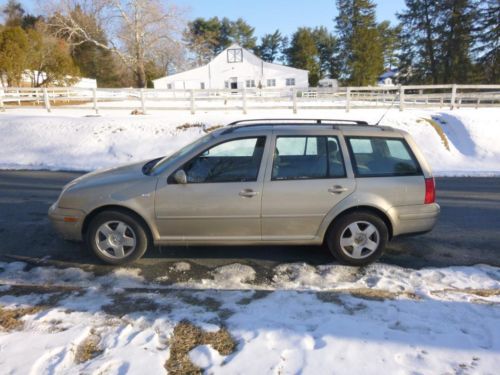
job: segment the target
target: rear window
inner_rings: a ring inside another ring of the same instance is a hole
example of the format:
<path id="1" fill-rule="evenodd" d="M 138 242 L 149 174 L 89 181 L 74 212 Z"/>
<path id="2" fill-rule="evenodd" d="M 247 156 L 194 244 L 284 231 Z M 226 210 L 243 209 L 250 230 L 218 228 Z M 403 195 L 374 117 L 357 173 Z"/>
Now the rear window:
<path id="1" fill-rule="evenodd" d="M 371 177 L 419 175 L 422 173 L 417 161 L 408 145 L 404 139 L 396 138 L 368 137 L 347 137 L 349 147 L 352 157 L 354 171 L 357 177 Z"/>

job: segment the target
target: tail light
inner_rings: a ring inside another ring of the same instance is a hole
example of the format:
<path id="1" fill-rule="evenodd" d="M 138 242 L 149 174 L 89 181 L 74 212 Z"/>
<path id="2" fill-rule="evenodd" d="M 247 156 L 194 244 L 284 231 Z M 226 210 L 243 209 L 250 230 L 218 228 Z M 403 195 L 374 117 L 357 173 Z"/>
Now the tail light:
<path id="1" fill-rule="evenodd" d="M 436 198 L 435 189 L 435 183 L 434 178 L 426 178 L 425 181 L 425 195 L 424 204 L 430 204 L 435 202 L 435 196 Z"/>

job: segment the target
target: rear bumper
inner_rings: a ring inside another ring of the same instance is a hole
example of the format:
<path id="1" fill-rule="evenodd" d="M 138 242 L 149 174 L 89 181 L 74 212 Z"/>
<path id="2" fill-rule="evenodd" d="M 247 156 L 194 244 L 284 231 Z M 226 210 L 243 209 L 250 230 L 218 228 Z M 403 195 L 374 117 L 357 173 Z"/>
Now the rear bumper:
<path id="1" fill-rule="evenodd" d="M 430 231 L 436 224 L 440 211 L 440 206 L 436 203 L 431 204 L 406 206 L 393 207 L 386 212 L 391 217 L 393 225 L 393 236 L 422 233 Z"/>
<path id="2" fill-rule="evenodd" d="M 57 207 L 54 203 L 49 209 L 48 216 L 55 231 L 64 239 L 74 241 L 82 241 L 82 227 L 85 214 L 83 211 L 75 209 L 69 209 Z"/>

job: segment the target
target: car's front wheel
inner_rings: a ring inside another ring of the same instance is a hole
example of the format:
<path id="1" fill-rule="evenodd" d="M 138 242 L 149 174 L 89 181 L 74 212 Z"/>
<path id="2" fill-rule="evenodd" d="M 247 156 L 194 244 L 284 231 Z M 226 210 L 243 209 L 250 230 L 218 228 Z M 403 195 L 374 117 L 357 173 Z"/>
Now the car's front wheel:
<path id="1" fill-rule="evenodd" d="M 139 259 L 146 251 L 149 245 L 147 232 L 142 223 L 131 216 L 118 211 L 106 211 L 98 214 L 91 220 L 86 236 L 86 241 L 87 245 L 94 253 L 100 259 L 109 264 L 118 265 L 129 263 Z"/>
<path id="2" fill-rule="evenodd" d="M 348 265 L 361 266 L 373 262 L 381 256 L 384 250 L 388 240 L 388 228 L 384 221 L 378 216 L 370 212 L 353 212 L 340 217 L 334 222 L 333 226 L 327 235 L 327 242 L 329 249 L 336 258 L 341 262 Z"/>

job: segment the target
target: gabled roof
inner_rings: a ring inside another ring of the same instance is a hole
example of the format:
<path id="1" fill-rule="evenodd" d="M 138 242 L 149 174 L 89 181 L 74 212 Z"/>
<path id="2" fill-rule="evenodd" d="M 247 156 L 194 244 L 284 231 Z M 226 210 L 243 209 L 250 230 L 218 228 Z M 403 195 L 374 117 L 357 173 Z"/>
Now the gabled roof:
<path id="1" fill-rule="evenodd" d="M 264 67 L 273 68 L 273 67 L 282 69 L 293 70 L 297 71 L 308 72 L 308 70 L 296 68 L 280 64 L 272 63 L 264 61 L 259 57 L 249 50 L 242 47 L 237 43 L 233 43 L 218 54 L 207 64 L 202 65 L 198 67 L 174 74 L 159 78 L 152 81 L 158 81 L 168 77 L 169 79 L 186 73 L 191 72 L 205 68 L 225 53 L 227 53 L 227 49 L 236 49 L 241 48 L 245 54 L 249 55 L 254 58 L 260 60 L 264 65 Z"/>

